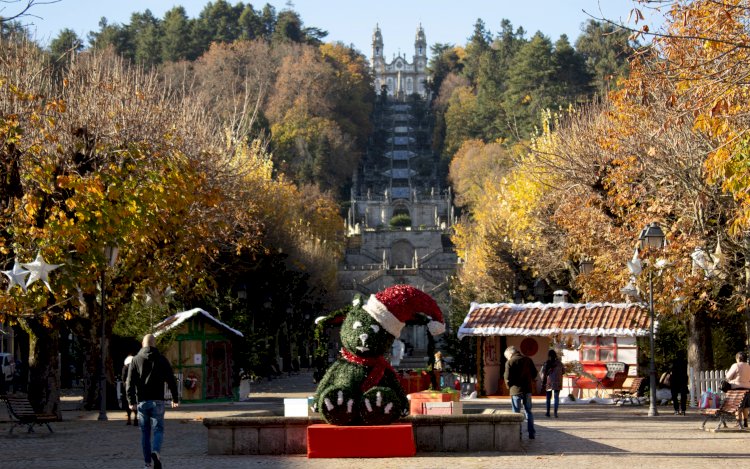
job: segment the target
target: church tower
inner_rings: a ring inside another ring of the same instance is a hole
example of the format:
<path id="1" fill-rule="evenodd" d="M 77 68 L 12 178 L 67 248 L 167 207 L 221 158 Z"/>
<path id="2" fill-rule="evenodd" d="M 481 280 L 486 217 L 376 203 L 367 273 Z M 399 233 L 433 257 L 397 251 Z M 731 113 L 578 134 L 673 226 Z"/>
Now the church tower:
<path id="1" fill-rule="evenodd" d="M 427 57 L 426 53 L 427 47 L 427 43 L 425 33 L 420 23 L 420 26 L 418 27 L 415 39 L 415 53 L 413 61 L 417 71 L 424 71 L 426 67 L 427 63 Z"/>
<path id="2" fill-rule="evenodd" d="M 383 39 L 381 31 L 377 23 L 372 39 L 372 52 L 373 68 L 382 72 L 385 60 L 384 61 L 383 44 Z"/>
<path id="3" fill-rule="evenodd" d="M 427 45 L 426 37 L 423 29 L 420 23 L 417 31 L 415 41 L 415 53 L 413 62 L 417 75 L 416 92 L 422 96 L 426 96 L 426 77 L 425 72 L 427 64 L 427 57 L 426 53 Z"/>

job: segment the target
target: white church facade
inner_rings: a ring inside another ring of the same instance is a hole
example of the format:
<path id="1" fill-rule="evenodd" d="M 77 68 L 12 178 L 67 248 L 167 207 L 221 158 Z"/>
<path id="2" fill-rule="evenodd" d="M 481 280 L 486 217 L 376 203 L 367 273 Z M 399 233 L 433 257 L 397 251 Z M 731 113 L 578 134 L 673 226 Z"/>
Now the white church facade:
<path id="1" fill-rule="evenodd" d="M 387 62 L 385 58 L 383 37 L 380 28 L 376 26 L 372 40 L 372 67 L 374 79 L 374 86 L 377 93 L 384 88 L 389 98 L 401 100 L 415 93 L 426 99 L 429 93 L 427 85 L 427 44 L 424 30 L 420 24 L 417 30 L 414 46 L 414 54 L 410 62 L 405 54 L 394 55 L 391 61 Z"/>

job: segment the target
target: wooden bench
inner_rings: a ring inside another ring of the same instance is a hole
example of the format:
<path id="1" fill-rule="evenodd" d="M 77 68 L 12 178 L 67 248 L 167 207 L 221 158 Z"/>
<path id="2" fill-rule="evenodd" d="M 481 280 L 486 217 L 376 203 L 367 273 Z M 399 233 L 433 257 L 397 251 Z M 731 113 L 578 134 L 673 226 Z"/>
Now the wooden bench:
<path id="1" fill-rule="evenodd" d="M 701 414 L 706 416 L 700 428 L 705 429 L 706 424 L 709 419 L 714 418 L 719 420 L 716 430 L 719 430 L 722 424 L 727 428 L 727 418 L 733 418 L 737 423 L 739 429 L 742 430 L 742 423 L 739 417 L 746 403 L 747 396 L 750 390 L 738 389 L 733 390 L 729 390 L 724 394 L 724 398 L 719 408 L 705 409 L 701 409 Z"/>
<path id="2" fill-rule="evenodd" d="M 628 388 L 622 388 L 618 390 L 613 390 L 610 397 L 613 399 L 613 403 L 623 405 L 628 402 L 632 405 L 642 405 L 639 394 L 640 388 L 644 379 L 643 377 L 635 377 Z"/>
<path id="3" fill-rule="evenodd" d="M 34 426 L 46 425 L 51 434 L 53 431 L 49 423 L 59 420 L 55 414 L 48 414 L 35 412 L 27 397 L 7 395 L 5 396 L 0 396 L 0 399 L 5 401 L 11 421 L 11 427 L 9 433 L 13 433 L 14 427 L 19 426 L 26 425 L 28 433 L 34 433 Z"/>

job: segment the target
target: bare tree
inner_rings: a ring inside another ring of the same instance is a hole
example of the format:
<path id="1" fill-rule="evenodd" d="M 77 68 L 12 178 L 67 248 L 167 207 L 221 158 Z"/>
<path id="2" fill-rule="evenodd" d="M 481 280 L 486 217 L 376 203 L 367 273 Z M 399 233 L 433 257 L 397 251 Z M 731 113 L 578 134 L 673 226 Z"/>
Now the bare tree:
<path id="1" fill-rule="evenodd" d="M 32 0 L 0 0 L 0 24 L 16 20 L 23 17 L 32 16 L 36 16 L 28 12 L 34 5 L 38 5 L 58 3 L 61 0 L 50 0 L 46 1 Z M 10 9 L 11 13 L 6 15 L 6 10 Z"/>

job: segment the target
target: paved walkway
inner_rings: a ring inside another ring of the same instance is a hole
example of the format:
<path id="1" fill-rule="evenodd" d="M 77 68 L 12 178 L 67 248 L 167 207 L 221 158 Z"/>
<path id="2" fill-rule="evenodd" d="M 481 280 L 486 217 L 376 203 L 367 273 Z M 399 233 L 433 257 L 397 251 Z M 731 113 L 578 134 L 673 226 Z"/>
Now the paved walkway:
<path id="1" fill-rule="evenodd" d="M 335 464 L 337 468 L 434 469 L 470 469 L 504 467 L 511 468 L 546 467 L 550 469 L 592 467 L 641 468 L 696 468 L 747 467 L 750 462 L 750 431 L 709 432 L 700 430 L 701 419 L 694 409 L 685 416 L 673 416 L 670 407 L 660 406 L 661 416 L 648 418 L 647 407 L 620 407 L 592 404 L 574 404 L 561 406 L 559 419 L 544 417 L 542 401 L 535 401 L 537 436 L 535 440 L 523 440 L 523 449 L 520 453 L 422 454 L 414 458 L 377 459 L 309 460 L 303 456 L 208 456 L 206 449 L 206 429 L 201 423 L 203 418 L 282 410 L 282 397 L 302 397 L 313 393 L 314 387 L 309 372 L 254 385 L 248 401 L 222 404 L 186 404 L 175 410 L 168 410 L 163 454 L 164 468 L 208 468 L 213 469 L 260 468 L 264 469 L 329 468 Z M 138 427 L 125 426 L 125 412 L 109 411 L 109 421 L 97 422 L 98 412 L 76 410 L 76 397 L 64 400 L 63 422 L 53 423 L 54 435 L 41 428 L 35 434 L 17 433 L 8 435 L 5 411 L 0 409 L 0 468 L 11 469 L 143 468 Z M 481 399 L 465 402 L 465 407 L 492 407 L 509 408 L 508 400 Z"/>

